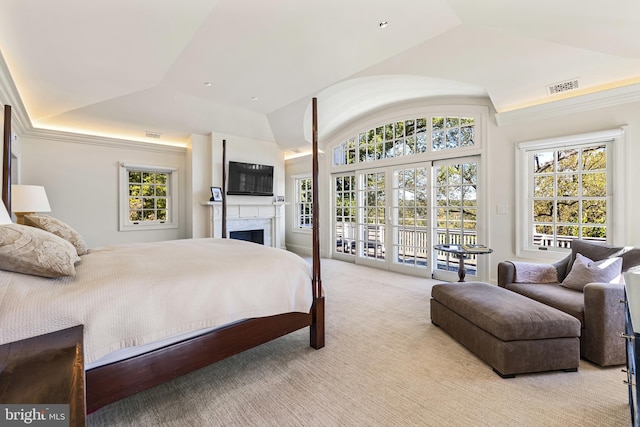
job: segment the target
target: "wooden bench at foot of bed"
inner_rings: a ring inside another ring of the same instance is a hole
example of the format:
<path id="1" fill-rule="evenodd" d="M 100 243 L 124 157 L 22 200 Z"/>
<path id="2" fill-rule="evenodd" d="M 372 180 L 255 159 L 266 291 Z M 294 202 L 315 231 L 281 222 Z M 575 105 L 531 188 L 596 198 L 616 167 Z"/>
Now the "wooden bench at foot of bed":
<path id="1" fill-rule="evenodd" d="M 513 378 L 517 374 L 557 370 L 577 371 L 580 358 L 580 322 L 575 318 L 563 312 L 518 294 L 491 284 L 479 282 L 436 284 L 432 288 L 431 311 L 431 322 L 438 326 L 491 366 L 502 378 Z"/>

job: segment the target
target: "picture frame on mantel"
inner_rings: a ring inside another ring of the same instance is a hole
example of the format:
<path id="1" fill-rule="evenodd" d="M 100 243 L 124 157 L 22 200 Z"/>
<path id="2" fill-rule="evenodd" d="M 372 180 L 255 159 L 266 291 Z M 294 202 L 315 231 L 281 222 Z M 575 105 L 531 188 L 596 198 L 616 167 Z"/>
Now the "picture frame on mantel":
<path id="1" fill-rule="evenodd" d="M 211 192 L 211 196 L 210 201 L 217 202 L 222 202 L 223 198 L 222 191 L 220 187 L 210 187 Z"/>

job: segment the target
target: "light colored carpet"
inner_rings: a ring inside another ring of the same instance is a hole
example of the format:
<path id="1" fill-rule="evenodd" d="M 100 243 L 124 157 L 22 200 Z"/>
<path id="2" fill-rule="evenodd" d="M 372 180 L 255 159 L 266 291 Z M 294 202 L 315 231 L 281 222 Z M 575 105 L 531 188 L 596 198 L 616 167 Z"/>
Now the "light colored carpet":
<path id="1" fill-rule="evenodd" d="M 308 329 L 297 332 L 101 409 L 88 417 L 88 426 L 565 426 L 624 426 L 630 424 L 625 376 L 620 367 L 602 369 L 583 360 L 577 373 L 556 372 L 522 375 L 512 379 L 501 379 L 483 362 L 430 322 L 429 297 L 433 281 L 391 273 L 331 260 L 322 260 L 323 284 L 326 290 L 326 347 L 317 351 L 308 347 Z"/>

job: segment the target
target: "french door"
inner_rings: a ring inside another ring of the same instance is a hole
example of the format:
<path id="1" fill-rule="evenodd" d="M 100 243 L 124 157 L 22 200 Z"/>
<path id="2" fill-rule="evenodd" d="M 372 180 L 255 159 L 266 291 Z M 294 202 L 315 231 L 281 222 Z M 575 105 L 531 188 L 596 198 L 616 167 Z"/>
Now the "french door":
<path id="1" fill-rule="evenodd" d="M 335 196 L 334 217 L 335 258 L 355 260 L 356 263 L 397 271 L 426 276 L 430 275 L 430 228 L 429 223 L 430 163 L 422 163 L 390 168 L 371 169 L 344 174 L 334 175 Z"/>
<path id="2" fill-rule="evenodd" d="M 389 259 L 389 248 L 387 239 L 390 219 L 387 193 L 387 186 L 388 178 L 386 169 L 372 169 L 357 173 L 357 191 L 356 244 L 355 248 L 356 262 L 388 269 Z"/>
<path id="3" fill-rule="evenodd" d="M 436 244 L 454 244 L 456 245 L 485 243 L 478 240 L 478 216 L 480 211 L 478 207 L 478 199 L 479 157 L 457 158 L 434 162 L 433 170 L 434 178 L 434 240 Z M 456 256 L 445 252 L 435 251 L 433 270 L 433 278 L 440 280 L 457 281 L 459 260 Z M 482 255 L 469 255 L 464 260 L 466 271 L 467 280 L 473 280 L 478 278 Z"/>
<path id="4" fill-rule="evenodd" d="M 431 250 L 435 243 L 470 244 L 482 243 L 478 238 L 478 174 L 479 156 L 433 162 L 426 162 L 383 168 L 369 169 L 333 175 L 334 188 L 333 235 L 335 243 L 334 257 L 384 269 L 431 277 L 441 280 L 457 281 L 458 259 L 446 253 Z M 478 254 L 466 258 L 467 276 L 472 279 L 479 274 Z"/>
<path id="5" fill-rule="evenodd" d="M 333 253 L 333 258 L 349 261 L 353 261 L 357 242 L 356 235 L 356 217 L 357 205 L 356 176 L 354 172 L 333 175 L 334 191 L 333 216 L 332 221 L 334 225 L 332 233 L 333 239 L 335 246 Z"/>

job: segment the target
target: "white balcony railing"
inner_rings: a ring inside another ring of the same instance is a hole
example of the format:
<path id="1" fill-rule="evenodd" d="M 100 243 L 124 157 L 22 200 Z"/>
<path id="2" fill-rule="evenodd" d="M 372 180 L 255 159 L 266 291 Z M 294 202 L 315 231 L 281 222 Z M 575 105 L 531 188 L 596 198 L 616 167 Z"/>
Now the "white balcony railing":
<path id="1" fill-rule="evenodd" d="M 428 266 L 428 254 L 431 247 L 429 232 L 425 230 L 402 230 L 398 240 L 398 263 L 405 263 L 409 259 L 414 259 L 417 265 Z M 383 259 L 388 251 L 384 244 L 386 227 L 367 224 L 362 243 L 363 252 L 365 257 Z M 336 252 L 354 255 L 356 254 L 356 223 L 350 223 L 336 222 Z M 437 229 L 436 244 L 472 245 L 478 244 L 476 231 L 471 230 L 462 231 L 458 230 Z M 457 271 L 458 259 L 448 253 L 438 251 L 436 256 L 437 264 L 437 269 L 442 270 Z M 554 247 L 554 236 L 538 234 L 534 236 L 534 245 L 545 247 Z M 468 275 L 475 275 L 477 267 L 477 255 L 469 255 L 465 261 Z M 559 236 L 555 241 L 558 248 L 571 248 L 571 242 L 577 238 L 570 236 Z M 582 238 L 586 240 L 606 242 L 606 239 L 597 238 Z"/>

